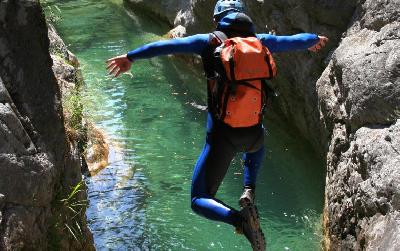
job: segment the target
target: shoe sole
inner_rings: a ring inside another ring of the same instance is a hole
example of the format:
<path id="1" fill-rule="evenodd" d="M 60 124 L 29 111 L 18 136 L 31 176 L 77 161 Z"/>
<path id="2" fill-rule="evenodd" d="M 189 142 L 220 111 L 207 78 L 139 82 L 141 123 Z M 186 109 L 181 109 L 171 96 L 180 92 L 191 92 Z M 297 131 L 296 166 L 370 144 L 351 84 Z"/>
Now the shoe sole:
<path id="1" fill-rule="evenodd" d="M 259 221 L 259 216 L 257 208 L 254 204 L 251 203 L 249 199 L 245 198 L 241 198 L 239 201 L 239 204 L 241 208 L 247 208 L 247 210 L 249 214 L 249 219 L 250 217 L 249 223 L 251 227 L 253 230 L 253 236 L 255 233 L 256 237 L 253 239 L 255 239 L 257 243 L 255 246 L 252 242 L 252 247 L 254 251 L 262 251 L 266 250 L 266 244 L 265 237 L 260 226 Z"/>
<path id="2" fill-rule="evenodd" d="M 259 229 L 260 227 L 259 222 L 259 218 L 258 211 L 255 205 L 250 202 L 250 201 L 246 198 L 239 200 L 239 204 L 241 208 L 247 208 L 250 215 L 250 224 L 253 230 L 254 229 Z"/>

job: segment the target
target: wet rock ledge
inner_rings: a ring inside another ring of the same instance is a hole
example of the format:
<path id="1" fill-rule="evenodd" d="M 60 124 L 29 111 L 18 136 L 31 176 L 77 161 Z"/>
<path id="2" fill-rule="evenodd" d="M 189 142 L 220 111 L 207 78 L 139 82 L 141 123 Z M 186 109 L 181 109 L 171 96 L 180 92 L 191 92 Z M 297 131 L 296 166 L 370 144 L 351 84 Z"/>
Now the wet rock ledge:
<path id="1" fill-rule="evenodd" d="M 53 62 L 49 53 L 49 41 L 47 28 L 44 16 L 38 1 L 0 1 L 0 250 L 94 250 L 92 236 L 86 224 L 85 209 L 86 193 L 81 174 L 82 161 L 77 144 L 67 133 L 65 125 L 60 88 L 52 69 Z M 67 67 L 63 72 L 73 71 L 72 67 Z"/>
<path id="2" fill-rule="evenodd" d="M 327 0 L 315 1 L 301 0 L 259 1 L 244 0 L 249 13 L 256 25 L 258 33 L 272 31 L 279 35 L 312 32 L 330 37 L 330 43 L 318 55 L 307 52 L 295 52 L 274 55 L 278 65 L 278 77 L 272 83 L 281 95 L 275 102 L 273 112 L 298 130 L 300 134 L 310 141 L 316 150 L 326 161 L 327 174 L 326 179 L 324 221 L 324 245 L 327 250 L 399 250 L 400 243 L 400 82 L 400 0 L 365 0 L 333 1 Z M 187 34 L 212 32 L 212 12 L 215 0 L 196 1 L 164 0 L 145 1 L 141 0 L 123 0 L 133 12 L 148 11 L 160 15 L 174 27 L 181 25 L 186 28 Z"/>

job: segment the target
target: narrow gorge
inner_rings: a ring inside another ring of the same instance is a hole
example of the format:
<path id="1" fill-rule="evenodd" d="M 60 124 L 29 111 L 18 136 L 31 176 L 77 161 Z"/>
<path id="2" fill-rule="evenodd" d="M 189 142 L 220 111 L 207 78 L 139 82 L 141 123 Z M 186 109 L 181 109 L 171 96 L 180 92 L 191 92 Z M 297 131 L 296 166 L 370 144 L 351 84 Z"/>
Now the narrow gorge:
<path id="1" fill-rule="evenodd" d="M 396 250 L 400 245 L 400 215 L 399 208 L 400 186 L 400 40 L 400 2 L 396 0 L 332 1 L 244 1 L 247 5 L 248 13 L 256 23 L 258 32 L 272 32 L 278 35 L 293 34 L 301 32 L 311 32 L 329 37 L 329 45 L 318 56 L 307 53 L 293 53 L 289 55 L 276 55 L 280 74 L 274 84 L 281 95 L 275 108 L 276 113 L 298 129 L 302 136 L 308 140 L 326 161 L 327 172 L 325 194 L 324 225 L 324 246 L 330 250 Z M 215 1 L 158 1 L 126 0 L 125 2 L 133 9 L 151 12 L 168 21 L 172 27 L 178 27 L 188 34 L 212 31 L 212 9 Z"/>
<path id="2" fill-rule="evenodd" d="M 212 13 L 216 0 L 98 0 L 42 1 L 42 7 L 38 0 L 0 0 L 0 250 L 209 250 L 244 250 L 249 247 L 246 240 L 233 234 L 231 229 L 201 220 L 191 212 L 189 198 L 192 169 L 203 142 L 205 115 L 203 110 L 205 91 L 201 72 L 193 69 L 199 67 L 199 58 L 179 58 L 164 57 L 136 62 L 131 75 L 126 74 L 119 79 L 112 79 L 106 76 L 103 62 L 108 58 L 124 53 L 145 43 L 162 39 L 213 31 Z M 280 94 L 267 117 L 267 156 L 256 193 L 270 250 L 397 250 L 400 241 L 400 0 L 352 0 L 346 1 L 316 0 L 244 0 L 248 13 L 256 24 L 257 32 L 285 35 L 307 32 L 328 36 L 330 42 L 320 53 L 294 52 L 274 55 L 278 66 L 278 77 L 271 83 Z M 112 142 L 108 167 L 93 177 L 81 177 L 88 170 L 83 151 L 87 143 L 87 128 L 82 117 L 84 111 L 97 127 L 102 128 Z M 240 160 L 236 158 L 219 195 L 234 205 L 241 188 L 238 184 L 242 170 Z M 46 23 L 43 7 L 49 8 L 61 20 L 53 26 Z"/>

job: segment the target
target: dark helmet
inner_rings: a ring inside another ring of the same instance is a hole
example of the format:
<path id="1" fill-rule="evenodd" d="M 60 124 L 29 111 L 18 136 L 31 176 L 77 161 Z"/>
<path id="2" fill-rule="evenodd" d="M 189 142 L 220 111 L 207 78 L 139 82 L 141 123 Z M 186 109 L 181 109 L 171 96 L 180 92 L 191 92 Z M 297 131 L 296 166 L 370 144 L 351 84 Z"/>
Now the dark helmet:
<path id="1" fill-rule="evenodd" d="M 229 13 L 232 12 L 244 12 L 244 6 L 241 0 L 218 0 L 215 6 L 214 13 L 214 18 L 219 19 L 224 15 Z"/>
<path id="2" fill-rule="evenodd" d="M 229 13 L 221 18 L 218 23 L 218 24 L 215 30 L 224 32 L 228 37 L 243 37 L 256 36 L 255 29 L 253 22 L 250 17 L 243 13 Z"/>

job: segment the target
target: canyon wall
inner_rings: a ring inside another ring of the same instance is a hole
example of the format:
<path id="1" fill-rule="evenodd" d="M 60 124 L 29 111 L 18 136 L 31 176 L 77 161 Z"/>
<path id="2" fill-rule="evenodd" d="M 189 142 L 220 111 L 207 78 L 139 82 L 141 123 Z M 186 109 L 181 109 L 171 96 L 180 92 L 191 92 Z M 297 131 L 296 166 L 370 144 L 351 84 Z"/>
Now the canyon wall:
<path id="1" fill-rule="evenodd" d="M 396 250 L 400 245 L 400 209 L 399 205 L 400 191 L 400 62 L 400 1 L 376 1 L 368 0 L 358 5 L 352 20 L 339 45 L 335 50 L 326 68 L 316 84 L 321 124 L 324 130 L 330 137 L 329 148 L 327 152 L 327 165 L 325 221 L 326 238 L 332 247 L 339 247 L 346 250 Z"/>
<path id="2" fill-rule="evenodd" d="M 11 0 L 0 0 L 0 7 L 0 250 L 94 250 L 92 235 L 86 225 L 85 208 L 81 206 L 75 214 L 69 209 L 74 207 L 75 203 L 85 201 L 87 196 L 82 182 L 81 167 L 81 160 L 75 144 L 66 134 L 60 89 L 52 68 L 53 63 L 49 53 L 49 41 L 47 27 L 43 13 L 38 1 L 28 0 L 23 1 Z"/>

